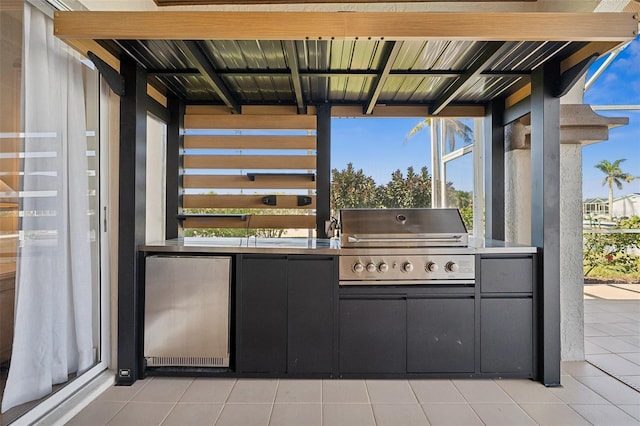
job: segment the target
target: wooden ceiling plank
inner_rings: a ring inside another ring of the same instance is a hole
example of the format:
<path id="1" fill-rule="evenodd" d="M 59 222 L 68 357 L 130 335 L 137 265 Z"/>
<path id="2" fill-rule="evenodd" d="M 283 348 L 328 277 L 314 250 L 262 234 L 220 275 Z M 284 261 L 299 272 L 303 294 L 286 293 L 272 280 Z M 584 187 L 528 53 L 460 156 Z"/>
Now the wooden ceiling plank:
<path id="1" fill-rule="evenodd" d="M 392 12 L 221 12 L 199 11 L 143 12 L 97 12 L 76 11 L 72 12 L 55 12 L 54 35 L 64 39 L 138 39 L 203 40 L 298 40 L 328 38 L 341 39 L 354 39 L 358 37 L 391 40 L 439 39 L 458 40 L 508 41 L 627 41 L 635 38 L 638 30 L 637 14 L 630 13 L 553 13 L 531 12 L 414 12 L 410 13 Z"/>
<path id="2" fill-rule="evenodd" d="M 357 105 L 334 105 L 331 109 L 331 113 L 333 117 L 427 117 L 432 116 L 429 112 L 427 105 L 378 105 L 373 111 L 372 115 L 365 115 L 362 107 Z M 442 110 L 438 117 L 484 117 L 486 108 L 482 105 L 449 105 Z"/>

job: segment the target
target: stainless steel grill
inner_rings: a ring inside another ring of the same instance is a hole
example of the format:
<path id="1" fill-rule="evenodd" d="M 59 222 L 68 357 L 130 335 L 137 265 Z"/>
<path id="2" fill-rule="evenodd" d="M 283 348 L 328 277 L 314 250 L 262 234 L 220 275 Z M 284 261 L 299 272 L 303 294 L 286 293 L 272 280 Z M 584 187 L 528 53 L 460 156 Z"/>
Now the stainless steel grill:
<path id="1" fill-rule="evenodd" d="M 475 279 L 475 260 L 472 249 L 468 249 L 468 234 L 458 209 L 343 209 L 340 213 L 341 241 L 342 252 L 340 258 L 340 285 L 409 285 L 432 284 L 473 284 Z"/>

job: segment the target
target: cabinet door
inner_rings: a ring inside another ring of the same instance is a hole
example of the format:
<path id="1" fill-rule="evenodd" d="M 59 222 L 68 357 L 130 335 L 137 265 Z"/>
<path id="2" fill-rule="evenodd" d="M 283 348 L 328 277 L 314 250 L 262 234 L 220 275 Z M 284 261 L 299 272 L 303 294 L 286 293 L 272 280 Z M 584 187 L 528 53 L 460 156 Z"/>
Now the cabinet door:
<path id="1" fill-rule="evenodd" d="M 334 263 L 333 258 L 321 258 L 317 259 L 289 259 L 288 267 L 288 373 L 331 373 L 332 369 L 334 312 L 333 305 L 334 292 L 337 285 L 334 275 Z"/>
<path id="2" fill-rule="evenodd" d="M 341 299 L 340 304 L 340 373 L 406 373 L 406 299 L 385 299 Z"/>
<path id="3" fill-rule="evenodd" d="M 528 298 L 483 298 L 481 302 L 481 371 L 487 373 L 519 373 L 524 377 L 530 377 L 533 372 L 533 332 L 532 299 Z"/>
<path id="4" fill-rule="evenodd" d="M 238 342 L 237 365 L 238 371 L 247 372 L 286 372 L 287 328 L 287 301 L 286 258 L 264 258 L 244 258 L 242 262 L 242 277 L 239 296 L 240 302 L 240 320 L 238 326 Z"/>
<path id="5" fill-rule="evenodd" d="M 437 298 L 435 299 L 408 299 L 407 304 L 407 368 L 409 372 L 474 372 L 474 343 L 475 333 L 474 298 L 454 299 Z"/>

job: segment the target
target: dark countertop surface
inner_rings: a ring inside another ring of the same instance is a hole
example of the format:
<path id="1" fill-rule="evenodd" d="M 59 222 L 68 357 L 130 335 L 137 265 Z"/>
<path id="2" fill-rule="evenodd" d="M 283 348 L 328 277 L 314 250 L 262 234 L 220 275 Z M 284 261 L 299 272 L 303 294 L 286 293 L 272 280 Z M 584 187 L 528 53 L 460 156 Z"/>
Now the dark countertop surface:
<path id="1" fill-rule="evenodd" d="M 272 254 L 318 254 L 331 255 L 348 254 L 350 249 L 341 249 L 339 239 L 295 238 L 217 237 L 210 238 L 184 237 L 163 241 L 153 242 L 142 245 L 140 249 L 147 252 L 190 253 L 257 253 Z M 470 254 L 478 253 L 483 254 L 524 254 L 537 252 L 537 248 L 498 240 L 488 240 L 471 237 L 469 241 L 469 248 L 409 248 L 402 250 L 408 254 L 433 251 L 438 253 L 455 252 L 463 251 Z M 388 252 L 388 249 L 369 249 L 371 250 Z"/>

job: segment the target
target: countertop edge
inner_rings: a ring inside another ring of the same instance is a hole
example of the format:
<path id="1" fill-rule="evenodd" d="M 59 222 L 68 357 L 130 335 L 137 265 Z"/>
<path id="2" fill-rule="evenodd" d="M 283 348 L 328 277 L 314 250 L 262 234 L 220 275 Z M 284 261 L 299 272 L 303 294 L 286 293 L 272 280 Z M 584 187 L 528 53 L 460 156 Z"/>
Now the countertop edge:
<path id="1" fill-rule="evenodd" d="M 174 253 L 195 254 L 199 253 L 216 254 L 285 254 L 349 255 L 351 249 L 346 249 L 327 243 L 328 240 L 308 239 L 306 246 L 302 240 L 290 245 L 285 243 L 281 246 L 271 245 L 258 241 L 254 247 L 251 242 L 240 240 L 229 240 L 217 239 L 208 245 L 206 241 L 186 241 L 178 239 L 144 244 L 138 247 L 140 251 L 150 253 Z M 465 248 L 472 254 L 535 254 L 540 250 L 536 247 L 516 244 L 495 240 L 487 240 Z M 417 248 L 407 248 L 408 251 L 421 250 Z M 448 251 L 452 248 L 442 248 L 443 253 Z M 429 252 L 440 248 L 429 248 Z M 318 247 L 318 241 L 322 241 L 322 245 Z"/>

